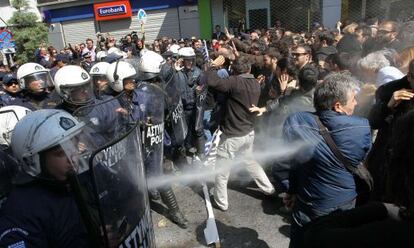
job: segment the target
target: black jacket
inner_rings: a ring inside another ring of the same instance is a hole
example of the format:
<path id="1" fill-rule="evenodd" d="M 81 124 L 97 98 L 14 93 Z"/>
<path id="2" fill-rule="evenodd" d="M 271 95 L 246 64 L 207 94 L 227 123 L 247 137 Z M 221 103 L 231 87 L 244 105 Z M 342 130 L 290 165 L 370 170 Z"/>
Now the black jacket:
<path id="1" fill-rule="evenodd" d="M 239 137 L 244 136 L 253 131 L 253 128 L 255 120 L 255 113 L 250 113 L 249 108 L 253 105 L 257 105 L 260 94 L 260 86 L 257 80 L 250 74 L 244 74 L 236 76 L 232 76 L 223 79 L 219 78 L 216 71 L 211 71 L 207 73 L 207 85 L 223 93 L 228 93 L 224 116 L 221 123 L 221 129 L 226 136 L 227 137 Z"/>
<path id="2" fill-rule="evenodd" d="M 414 247 L 414 239 L 412 235 L 414 228 L 414 221 L 400 221 L 389 219 L 387 210 L 383 204 L 379 203 L 372 203 L 362 207 L 347 211 L 334 213 L 328 216 L 323 217 L 310 226 L 305 234 L 305 248 L 329 248 L 333 247 L 338 248 L 391 248 L 389 247 L 397 248 Z"/>
<path id="3" fill-rule="evenodd" d="M 394 124 L 401 116 L 414 109 L 414 101 L 403 101 L 396 107 L 394 111 L 390 110 L 387 105 L 394 92 L 403 89 L 410 89 L 411 87 L 406 77 L 391 82 L 381 86 L 376 93 L 376 102 L 369 114 L 369 120 L 370 124 L 373 129 L 378 129 L 378 134 L 372 149 L 367 158 L 366 163 L 375 181 L 375 187 L 371 197 L 376 200 L 382 200 L 385 195 L 385 186 L 387 174 L 386 165 L 390 156 L 390 142 L 392 138 L 392 131 Z"/>

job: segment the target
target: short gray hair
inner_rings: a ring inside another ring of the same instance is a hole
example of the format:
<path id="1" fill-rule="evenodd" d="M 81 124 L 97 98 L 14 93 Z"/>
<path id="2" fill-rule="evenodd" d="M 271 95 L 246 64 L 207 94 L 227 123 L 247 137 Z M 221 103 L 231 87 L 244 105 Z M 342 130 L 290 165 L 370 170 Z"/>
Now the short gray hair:
<path id="1" fill-rule="evenodd" d="M 357 79 L 346 73 L 331 73 L 325 77 L 324 81 L 316 86 L 314 94 L 314 106 L 317 111 L 330 110 L 334 107 L 335 103 L 338 102 L 345 106 L 350 96 L 351 92 L 359 89 L 359 82 Z"/>
<path id="2" fill-rule="evenodd" d="M 377 72 L 384 67 L 389 66 L 390 66 L 390 63 L 388 59 L 384 56 L 384 52 L 382 51 L 377 51 L 372 53 L 371 53 L 366 56 L 362 58 L 358 61 L 358 66 L 362 69 L 371 70 Z"/>

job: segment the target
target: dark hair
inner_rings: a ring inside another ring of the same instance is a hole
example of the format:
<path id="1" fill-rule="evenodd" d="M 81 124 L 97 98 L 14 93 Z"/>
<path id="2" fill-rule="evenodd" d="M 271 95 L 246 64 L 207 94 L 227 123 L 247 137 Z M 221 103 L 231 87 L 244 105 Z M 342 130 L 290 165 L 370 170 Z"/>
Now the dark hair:
<path id="1" fill-rule="evenodd" d="M 338 66 L 339 70 L 351 70 L 357 63 L 357 61 L 362 57 L 357 53 L 352 53 L 343 52 L 339 53 L 328 55 L 328 57 L 324 60 Z"/>
<path id="2" fill-rule="evenodd" d="M 87 38 L 85 42 L 91 41 L 93 44 L 93 40 L 91 38 Z"/>
<path id="3" fill-rule="evenodd" d="M 319 40 L 322 41 L 320 42 L 325 41 L 328 46 L 332 46 L 334 44 L 335 40 L 335 39 L 332 33 L 330 32 L 324 31 L 326 32 L 323 32 L 319 33 Z"/>
<path id="4" fill-rule="evenodd" d="M 300 88 L 307 92 L 311 90 L 316 86 L 318 79 L 319 75 L 319 71 L 317 67 L 313 64 L 307 64 L 299 71 L 298 80 L 298 81 Z"/>
<path id="5" fill-rule="evenodd" d="M 238 57 L 240 58 L 236 59 L 232 66 L 232 67 L 234 70 L 235 74 L 241 74 L 248 73 L 251 69 L 251 64 L 247 58 L 245 57 Z"/>
<path id="6" fill-rule="evenodd" d="M 267 49 L 265 52 L 265 55 L 269 56 L 272 59 L 276 59 L 278 60 L 282 58 L 281 54 L 276 49 L 270 48 L 271 49 Z"/>
<path id="7" fill-rule="evenodd" d="M 361 31 L 362 32 L 362 36 L 364 37 L 368 36 L 371 37 L 372 35 L 372 31 L 371 27 L 368 26 L 364 24 L 360 25 L 358 25 L 355 30 L 355 32 Z"/>
<path id="8" fill-rule="evenodd" d="M 414 132 L 412 128 L 414 125 L 414 112 L 410 112 L 397 120 L 393 130 L 393 134 L 391 142 L 391 149 L 390 163 L 388 169 L 389 180 L 388 189 L 388 193 L 393 203 L 397 204 L 397 205 L 406 207 L 406 211 L 400 212 L 402 218 L 406 217 L 412 219 L 414 216 L 414 206 L 412 205 L 414 202 L 414 166 L 413 168 L 414 158 L 411 152 L 414 141 Z"/>
<path id="9" fill-rule="evenodd" d="M 298 74 L 298 72 L 297 68 L 295 64 L 295 60 L 293 58 L 289 57 L 284 57 L 277 61 L 277 65 L 280 69 L 282 71 L 286 71 L 288 75 L 289 75 L 296 78 Z"/>

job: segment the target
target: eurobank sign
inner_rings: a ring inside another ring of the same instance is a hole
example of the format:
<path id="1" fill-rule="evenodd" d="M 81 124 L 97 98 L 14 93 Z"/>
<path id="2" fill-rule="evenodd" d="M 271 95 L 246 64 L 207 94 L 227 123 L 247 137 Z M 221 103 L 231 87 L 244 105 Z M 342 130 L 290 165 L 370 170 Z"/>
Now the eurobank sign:
<path id="1" fill-rule="evenodd" d="M 112 20 L 117 19 L 129 18 L 133 15 L 132 14 L 130 3 L 130 2 L 126 0 L 124 1 L 117 1 L 109 2 L 94 4 L 94 6 L 95 20 L 100 21 Z"/>

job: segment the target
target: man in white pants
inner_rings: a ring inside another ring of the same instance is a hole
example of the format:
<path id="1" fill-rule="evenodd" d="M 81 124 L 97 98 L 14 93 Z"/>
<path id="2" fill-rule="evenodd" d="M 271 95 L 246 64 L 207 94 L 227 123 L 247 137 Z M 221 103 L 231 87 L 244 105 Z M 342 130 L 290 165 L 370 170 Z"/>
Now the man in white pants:
<path id="1" fill-rule="evenodd" d="M 253 127 L 254 129 L 255 114 L 250 112 L 249 109 L 252 105 L 257 105 L 260 94 L 260 86 L 257 80 L 250 74 L 251 66 L 245 58 L 240 58 L 232 65 L 238 75 L 222 79 L 218 77 L 215 71 L 206 73 L 208 86 L 222 92 L 227 94 L 227 100 L 225 104 L 225 113 L 221 122 L 222 139 L 218 147 L 218 154 L 217 169 L 223 169 L 219 166 L 228 166 L 237 156 L 241 161 L 245 165 L 247 170 L 263 193 L 268 194 L 273 194 L 275 190 L 265 173 L 263 169 L 252 157 L 254 134 Z M 228 208 L 227 184 L 230 174 L 230 167 L 217 175 L 215 179 L 214 198 L 213 206 L 214 205 L 225 212 Z"/>

